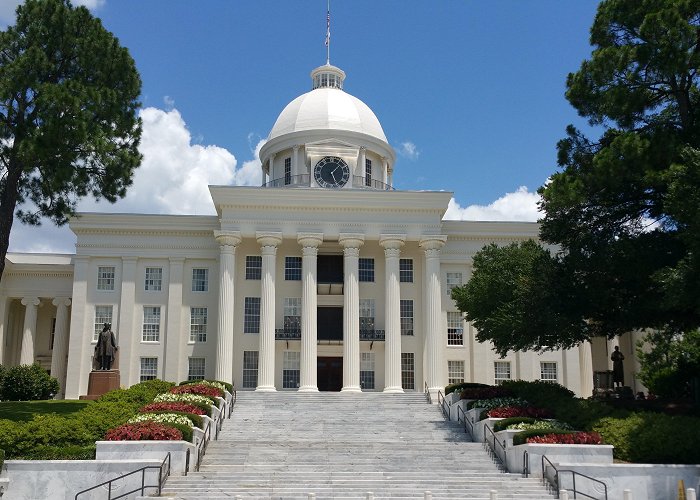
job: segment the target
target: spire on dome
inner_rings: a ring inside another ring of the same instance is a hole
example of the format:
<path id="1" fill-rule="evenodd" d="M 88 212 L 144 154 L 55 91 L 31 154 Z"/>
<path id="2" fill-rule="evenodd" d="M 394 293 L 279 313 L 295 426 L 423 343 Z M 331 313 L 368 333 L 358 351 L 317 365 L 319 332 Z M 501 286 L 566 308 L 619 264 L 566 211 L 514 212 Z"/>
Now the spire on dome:
<path id="1" fill-rule="evenodd" d="M 329 64 L 326 64 L 315 69 L 311 72 L 312 84 L 312 90 L 320 88 L 333 88 L 343 90 L 343 83 L 346 75 L 344 71 L 337 67 Z"/>

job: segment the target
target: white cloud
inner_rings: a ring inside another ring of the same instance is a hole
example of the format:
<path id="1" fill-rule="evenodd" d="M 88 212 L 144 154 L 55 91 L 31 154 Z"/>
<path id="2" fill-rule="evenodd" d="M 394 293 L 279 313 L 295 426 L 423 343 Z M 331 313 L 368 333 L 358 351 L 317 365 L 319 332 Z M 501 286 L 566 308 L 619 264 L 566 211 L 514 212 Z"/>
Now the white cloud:
<path id="1" fill-rule="evenodd" d="M 253 159 L 246 161 L 238 169 L 236 157 L 225 148 L 213 145 L 205 146 L 193 143 L 192 137 L 177 109 L 167 111 L 150 107 L 141 110 L 140 115 L 143 121 L 143 133 L 140 148 L 143 158 L 141 166 L 135 171 L 133 184 L 127 191 L 126 197 L 113 205 L 103 200 L 99 203 L 92 199 L 85 199 L 79 203 L 78 211 L 211 215 L 216 214 L 207 185 L 259 185 L 261 180 L 259 152 L 265 141 L 260 139 L 251 154 Z M 31 227 L 15 222 L 12 233 L 10 245 L 12 251 L 45 251 L 68 252 L 74 251 L 75 238 L 68 228 L 55 228 L 49 220 L 40 227 Z"/>
<path id="2" fill-rule="evenodd" d="M 414 143 L 409 141 L 406 141 L 401 143 L 397 151 L 400 155 L 412 161 L 417 159 L 420 154 L 420 152 L 417 147 Z"/>
<path id="3" fill-rule="evenodd" d="M 4 25 L 14 24 L 16 16 L 15 12 L 17 7 L 25 1 L 23 0 L 0 0 L 0 27 Z M 72 3 L 75 6 L 84 6 L 93 12 L 97 10 L 105 4 L 107 0 L 73 0 Z"/>
<path id="4" fill-rule="evenodd" d="M 175 108 L 175 103 L 174 99 L 167 95 L 163 97 L 163 101 L 167 111 L 169 111 Z"/>
<path id="5" fill-rule="evenodd" d="M 463 208 L 452 198 L 449 203 L 444 219 L 449 220 L 505 221 L 537 221 L 541 215 L 538 210 L 537 204 L 540 199 L 539 194 L 529 192 L 526 186 L 522 186 L 513 192 L 507 193 L 488 205 L 471 205 Z"/>

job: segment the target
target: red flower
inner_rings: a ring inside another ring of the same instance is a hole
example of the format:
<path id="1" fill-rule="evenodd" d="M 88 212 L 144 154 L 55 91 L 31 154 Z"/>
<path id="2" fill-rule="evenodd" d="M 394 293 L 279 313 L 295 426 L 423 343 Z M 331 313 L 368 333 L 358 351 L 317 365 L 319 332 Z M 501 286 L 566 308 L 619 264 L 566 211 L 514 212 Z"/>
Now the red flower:
<path id="1" fill-rule="evenodd" d="M 525 407 L 517 406 L 519 407 L 501 407 L 492 409 L 488 411 L 487 416 L 493 418 L 504 418 L 521 417 L 544 418 L 551 418 L 551 412 L 547 409 L 532 407 L 529 406 Z"/>
<path id="2" fill-rule="evenodd" d="M 206 413 L 203 409 L 197 406 L 181 402 L 159 402 L 157 403 L 151 403 L 143 407 L 138 411 L 141 413 L 146 413 L 166 411 L 172 411 L 196 414 L 199 415 L 205 415 Z"/>
<path id="3" fill-rule="evenodd" d="M 109 430 L 104 438 L 109 441 L 127 441 L 150 440 L 182 440 L 183 436 L 181 431 L 175 428 L 156 422 L 142 422 L 131 424 L 125 424 Z"/>
<path id="4" fill-rule="evenodd" d="M 181 386 L 172 388 L 169 392 L 176 394 L 184 394 L 182 393 L 197 394 L 212 397 L 224 397 L 224 392 L 220 389 L 216 387 L 199 384 L 188 384 Z"/>
<path id="5" fill-rule="evenodd" d="M 575 432 L 574 433 L 558 434 L 548 434 L 540 436 L 534 436 L 527 439 L 526 443 L 555 444 L 602 444 L 602 438 L 597 432 Z"/>

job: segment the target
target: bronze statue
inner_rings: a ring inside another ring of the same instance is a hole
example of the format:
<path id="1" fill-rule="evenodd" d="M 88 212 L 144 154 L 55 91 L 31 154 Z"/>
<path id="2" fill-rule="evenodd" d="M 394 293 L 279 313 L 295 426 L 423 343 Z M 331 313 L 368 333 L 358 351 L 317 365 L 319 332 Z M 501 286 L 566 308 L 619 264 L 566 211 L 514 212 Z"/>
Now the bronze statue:
<path id="1" fill-rule="evenodd" d="M 99 334 L 97 344 L 95 348 L 95 355 L 99 364 L 99 370 L 110 370 L 114 361 L 115 352 L 119 349 L 116 344 L 115 335 L 111 330 L 111 326 L 109 323 L 105 323 L 103 329 Z"/>
<path id="2" fill-rule="evenodd" d="M 624 384 L 624 372 L 623 365 L 624 355 L 619 351 L 619 346 L 615 346 L 614 351 L 611 356 L 611 359 L 613 363 L 613 382 L 615 387 L 622 387 Z"/>

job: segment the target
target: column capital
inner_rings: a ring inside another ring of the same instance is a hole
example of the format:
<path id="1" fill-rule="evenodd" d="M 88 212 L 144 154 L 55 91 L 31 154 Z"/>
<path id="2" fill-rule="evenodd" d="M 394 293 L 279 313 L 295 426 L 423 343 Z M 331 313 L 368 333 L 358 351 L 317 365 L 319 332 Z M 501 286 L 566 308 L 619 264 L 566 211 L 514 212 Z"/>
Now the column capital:
<path id="1" fill-rule="evenodd" d="M 300 245 L 305 248 L 311 247 L 316 248 L 323 243 L 323 233 L 299 233 L 297 236 L 297 240 Z"/>
<path id="2" fill-rule="evenodd" d="M 40 305 L 40 301 L 38 297 L 32 296 L 28 296 L 30 297 L 23 297 L 21 300 L 21 304 L 25 306 L 31 305 L 35 306 L 39 306 Z"/>
<path id="3" fill-rule="evenodd" d="M 241 236 L 239 231 L 234 231 L 214 230 L 214 237 L 221 247 L 229 246 L 232 247 L 236 247 L 242 240 Z"/>
<path id="4" fill-rule="evenodd" d="M 447 235 L 424 235 L 419 241 L 419 246 L 427 252 L 429 250 L 440 250 L 445 244 L 447 240 Z"/>
<path id="5" fill-rule="evenodd" d="M 364 234 L 358 233 L 340 233 L 338 241 L 340 245 L 344 247 L 346 250 L 351 248 L 355 249 L 359 249 L 363 245 L 364 241 Z"/>
<path id="6" fill-rule="evenodd" d="M 300 147 L 300 145 L 299 144 L 295 144 L 294 146 L 293 144 L 293 151 L 296 153 Z"/>
<path id="7" fill-rule="evenodd" d="M 256 239 L 259 244 L 263 247 L 263 251 L 267 247 L 271 247 L 276 248 L 282 241 L 282 232 L 256 232 Z"/>
<path id="8" fill-rule="evenodd" d="M 406 239 L 406 235 L 398 234 L 381 234 L 380 237 L 379 242 L 382 247 L 386 249 L 400 249 L 404 244 Z"/>
<path id="9" fill-rule="evenodd" d="M 70 306 L 72 302 L 70 298 L 64 297 L 57 297 L 52 300 L 52 305 L 57 307 L 60 306 L 64 306 L 66 307 Z"/>

